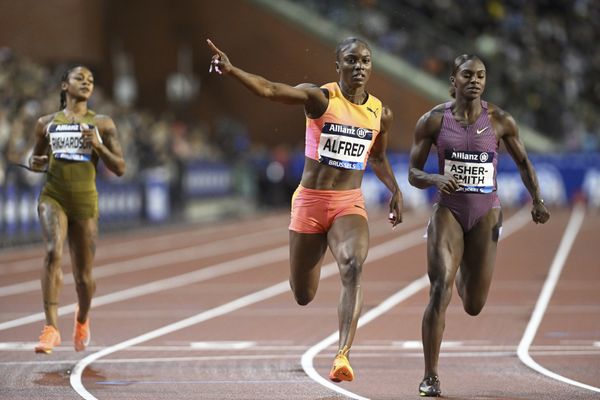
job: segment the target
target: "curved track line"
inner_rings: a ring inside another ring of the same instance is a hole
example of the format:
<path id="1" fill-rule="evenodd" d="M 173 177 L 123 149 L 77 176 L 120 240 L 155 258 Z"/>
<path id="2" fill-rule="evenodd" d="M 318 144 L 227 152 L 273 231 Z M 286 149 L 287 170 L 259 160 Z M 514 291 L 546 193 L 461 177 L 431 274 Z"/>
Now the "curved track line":
<path id="1" fill-rule="evenodd" d="M 339 337 L 338 331 L 335 332 L 312 347 L 302 355 L 301 360 L 302 367 L 309 377 L 323 386 L 354 399 L 361 400 L 368 400 L 368 398 L 359 395 L 342 388 L 324 378 L 314 369 L 313 360 L 317 354 L 335 342 Z M 429 285 L 429 280 L 427 275 L 423 275 L 398 292 L 389 297 L 377 306 L 359 318 L 358 329 L 391 309 L 401 302 L 415 294 Z"/>
<path id="2" fill-rule="evenodd" d="M 312 347 L 303 354 L 301 358 L 302 367 L 307 375 L 316 382 L 334 391 L 354 399 L 361 400 L 368 400 L 370 399 L 346 390 L 324 378 L 314 369 L 313 360 L 318 353 L 334 343 L 339 338 L 339 331 L 336 331 Z M 426 274 L 413 281 L 407 286 L 382 302 L 359 319 L 358 328 L 363 326 L 385 313 L 401 302 L 425 288 L 429 285 L 429 280 Z M 528 208 L 524 207 L 506 221 L 500 241 L 523 227 L 530 219 Z"/>
<path id="3" fill-rule="evenodd" d="M 97 400 L 83 385 L 81 380 L 83 371 L 88 365 L 102 357 L 130 347 L 185 328 L 234 311 L 289 291 L 289 282 L 286 280 L 261 290 L 239 298 L 230 302 L 152 331 L 106 348 L 100 352 L 94 353 L 82 359 L 74 366 L 70 376 L 70 383 L 74 390 L 82 397 L 87 400 Z M 388 256 L 423 242 L 422 235 L 422 228 L 418 229 L 386 242 L 372 248 L 369 255 L 371 261 Z M 336 262 L 332 262 L 322 267 L 321 280 L 337 273 L 338 269 Z"/>
<path id="4" fill-rule="evenodd" d="M 544 375 L 561 382 L 596 392 L 600 392 L 600 388 L 589 385 L 564 377 L 545 368 L 532 359 L 529 353 L 529 349 L 534 339 L 540 325 L 569 253 L 583 222 L 585 215 L 585 206 L 578 204 L 574 208 L 570 219 L 554 259 L 550 267 L 548 275 L 536 304 L 533 312 L 517 350 L 517 354 L 520 360 L 526 365 L 532 369 Z"/>

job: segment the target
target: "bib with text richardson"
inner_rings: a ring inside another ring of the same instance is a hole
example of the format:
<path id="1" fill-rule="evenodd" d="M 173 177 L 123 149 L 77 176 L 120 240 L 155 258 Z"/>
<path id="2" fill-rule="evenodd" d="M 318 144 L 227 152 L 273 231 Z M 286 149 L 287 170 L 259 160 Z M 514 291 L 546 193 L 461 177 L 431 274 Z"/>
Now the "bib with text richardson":
<path id="1" fill-rule="evenodd" d="M 48 136 L 52 153 L 56 159 L 75 161 L 91 161 L 92 147 L 84 144 L 82 134 L 82 124 L 77 123 L 69 124 L 53 124 L 48 126 Z M 94 129 L 101 144 L 102 142 L 98 130 L 94 125 L 88 125 L 90 129 Z"/>

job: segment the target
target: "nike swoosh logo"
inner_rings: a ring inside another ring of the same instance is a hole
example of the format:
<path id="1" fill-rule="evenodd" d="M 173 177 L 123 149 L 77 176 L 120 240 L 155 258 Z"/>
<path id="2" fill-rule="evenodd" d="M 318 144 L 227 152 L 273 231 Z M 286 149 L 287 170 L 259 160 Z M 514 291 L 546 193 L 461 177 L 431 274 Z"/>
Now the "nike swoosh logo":
<path id="1" fill-rule="evenodd" d="M 489 126 L 482 129 L 477 129 L 476 132 L 478 135 L 482 133 L 489 128 L 489 127 Z"/>

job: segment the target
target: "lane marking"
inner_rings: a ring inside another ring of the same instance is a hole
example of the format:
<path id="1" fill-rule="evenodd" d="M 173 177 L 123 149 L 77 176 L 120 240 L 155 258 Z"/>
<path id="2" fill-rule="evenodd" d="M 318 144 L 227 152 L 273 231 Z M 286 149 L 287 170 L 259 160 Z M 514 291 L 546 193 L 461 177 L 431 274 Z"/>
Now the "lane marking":
<path id="1" fill-rule="evenodd" d="M 269 244 L 264 239 L 272 234 L 280 238 L 284 235 L 287 240 L 287 229 L 280 227 L 271 228 L 234 237 L 226 241 L 221 239 L 214 242 L 188 246 L 180 249 L 164 251 L 164 248 L 159 252 L 126 260 L 102 264 L 94 266 L 93 274 L 95 279 L 159 267 L 167 263 L 192 261 L 216 255 L 228 254 L 232 251 L 232 247 L 236 246 L 234 250 L 239 251 Z M 0 297 L 15 295 L 40 290 L 40 279 L 27 281 L 0 287 Z M 385 231 L 379 223 L 370 232 L 376 237 L 389 232 L 389 226 Z M 63 285 L 74 284 L 74 279 L 72 273 L 65 273 L 63 277 Z M 139 245 L 117 246 L 117 249 L 122 248 L 133 249 L 139 254 Z M 41 260 L 43 256 L 37 257 L 39 264 L 34 269 L 42 269 Z M 404 225 L 407 230 L 416 223 Z M 158 241 L 164 244 L 164 239 Z M 157 250 L 154 246 L 153 250 Z"/>
<path id="2" fill-rule="evenodd" d="M 94 309 L 98 307 L 162 291 L 181 287 L 230 274 L 267 265 L 287 259 L 289 255 L 288 245 L 274 249 L 228 261 L 169 278 L 158 280 L 137 286 L 119 291 L 96 297 L 91 302 Z M 31 323 L 45 320 L 44 312 L 43 312 L 0 323 L 0 331 Z M 57 311 L 59 317 L 74 312 L 77 304 L 73 303 L 68 305 L 59 307 Z"/>
<path id="3" fill-rule="evenodd" d="M 105 238 L 102 238 L 98 246 L 97 257 L 97 261 L 106 258 L 120 257 L 138 253 L 140 247 L 156 250 L 163 250 L 171 245 L 167 242 L 177 242 L 181 236 L 187 238 L 191 236 L 198 239 L 213 234 L 210 228 L 193 229 L 193 227 L 183 226 L 184 230 L 180 230 L 173 232 L 164 232 L 160 228 L 155 231 L 149 236 L 138 237 L 133 233 L 109 235 Z M 32 251 L 39 251 L 38 255 L 11 261 L 2 262 L 3 267 L 0 271 L 0 275 L 4 275 L 34 271 L 41 269 L 41 261 L 44 256 L 41 244 L 34 244 L 18 250 L 28 255 Z M 270 225 L 275 224 L 282 225 L 277 221 L 284 218 L 276 216 L 270 216 L 260 220 L 266 230 Z M 227 224 L 219 227 L 220 232 L 234 231 L 238 232 L 240 228 L 239 224 Z M 65 262 L 71 258 L 67 251 L 64 256 Z M 248 224 L 248 227 L 252 228 L 252 224 Z M 134 239 L 130 239 L 133 235 Z"/>
<path id="4" fill-rule="evenodd" d="M 288 233 L 281 228 L 275 228 L 267 230 L 238 236 L 226 241 L 222 240 L 201 245 L 192 245 L 184 248 L 151 254 L 111 263 L 94 266 L 93 273 L 95 279 L 159 267 L 166 264 L 181 263 L 210 257 L 248 249 L 268 244 L 272 241 L 262 241 L 271 236 L 275 239 L 280 239 L 282 234 Z M 40 290 L 40 279 L 27 281 L 0 287 L 0 297 L 2 297 Z M 75 280 L 71 272 L 63 275 L 63 285 L 73 284 Z M 271 240 L 274 242 L 282 240 Z M 39 268 L 42 269 L 41 262 Z"/>
<path id="5" fill-rule="evenodd" d="M 217 361 L 273 360 L 297 359 L 306 347 L 304 346 L 295 353 L 285 354 L 259 354 L 211 356 L 165 357 L 137 358 L 100 359 L 95 361 L 96 364 L 147 364 L 182 362 Z M 515 348 L 504 350 L 469 351 L 453 352 L 441 352 L 439 357 L 444 358 L 512 357 L 515 353 Z M 403 359 L 422 358 L 422 352 L 406 352 L 390 355 L 389 351 L 381 353 L 353 353 L 353 359 L 363 358 L 367 359 L 378 358 L 384 359 L 395 358 Z M 66 359 L 60 360 L 16 361 L 0 362 L 0 366 L 51 365 L 57 366 L 62 365 L 72 366 L 80 360 L 78 359 Z M 576 351 L 531 351 L 532 355 L 563 357 L 566 355 L 581 356 L 600 356 L 600 352 L 590 353 L 590 350 L 580 350 Z M 316 359 L 329 359 L 329 355 L 317 355 Z"/>
<path id="6" fill-rule="evenodd" d="M 261 345 L 256 342 L 234 341 L 230 342 L 192 342 L 188 345 L 166 345 L 132 346 L 127 348 L 126 352 L 147 352 L 151 353 L 162 352 L 185 352 L 189 353 L 191 349 L 205 352 L 220 351 L 235 351 L 241 349 L 248 351 L 257 352 L 273 351 L 278 352 L 304 352 L 308 348 L 304 345 Z M 422 345 L 420 341 L 408 341 L 406 342 L 393 342 L 388 345 L 356 345 L 352 347 L 354 358 L 369 351 L 395 352 L 402 354 L 422 350 Z M 594 346 L 576 345 L 548 345 L 544 346 L 531 346 L 530 352 L 538 354 L 563 354 L 567 353 L 600 354 L 600 349 Z M 447 345 L 443 342 L 441 348 L 448 354 L 464 351 L 477 351 L 481 352 L 496 351 L 509 351 L 515 353 L 517 349 L 517 345 L 459 345 L 458 342 Z M 30 352 L 37 342 L 5 342 L 0 344 L 0 351 L 10 352 L 19 351 Z M 72 352 L 72 346 L 66 345 L 54 347 L 54 352 Z M 87 346 L 88 351 L 93 352 L 105 349 L 109 346 Z M 336 351 L 338 347 L 331 345 L 325 349 L 331 351 Z M 324 355 L 317 355 L 317 357 L 329 357 Z M 213 343 L 218 344 L 212 348 Z M 192 343 L 201 343 L 197 345 Z"/>
<path id="7" fill-rule="evenodd" d="M 369 400 L 367 398 L 342 388 L 330 381 L 322 377 L 315 369 L 313 365 L 313 360 L 318 353 L 326 348 L 339 339 L 339 331 L 336 331 L 312 347 L 301 356 L 301 366 L 311 379 L 325 387 L 354 399 L 361 400 Z M 429 280 L 427 275 L 423 275 L 398 292 L 385 300 L 376 307 L 372 309 L 360 317 L 357 329 L 371 321 L 401 302 L 420 291 L 429 285 Z"/>
<path id="8" fill-rule="evenodd" d="M 289 258 L 289 246 L 285 245 L 275 249 L 262 252 L 217 264 L 172 277 L 151 282 L 130 288 L 100 296 L 94 297 L 92 304 L 93 309 L 103 305 L 110 304 L 154 293 L 187 285 L 263 266 Z M 28 324 L 45 320 L 45 314 L 42 312 L 0 323 L 0 331 Z M 72 302 L 71 304 L 59 307 L 57 311 L 59 317 L 75 312 L 77 304 Z"/>
<path id="9" fill-rule="evenodd" d="M 272 379 L 270 380 L 244 380 L 240 382 L 239 380 L 177 380 L 155 381 L 157 380 L 143 381 L 138 380 L 132 381 L 96 381 L 95 384 L 100 385 L 104 385 L 127 386 L 143 384 L 149 384 L 153 385 L 160 384 L 174 385 L 183 384 L 234 384 L 238 385 L 243 384 L 272 384 L 276 383 L 279 384 L 283 383 L 294 384 L 304 384 L 303 380 L 293 380 L 289 379 L 285 380 L 276 380 Z M 309 381 L 307 377 L 305 381 Z"/>
<path id="10" fill-rule="evenodd" d="M 70 384 L 77 393 L 86 400 L 93 400 L 97 399 L 82 385 L 82 374 L 84 369 L 93 362 L 105 356 L 127 348 L 162 336 L 203 322 L 216 317 L 230 313 L 239 309 L 290 291 L 289 286 L 289 281 L 285 280 L 262 290 L 252 293 L 190 317 L 162 327 L 122 342 L 81 359 L 73 368 L 70 377 Z M 413 231 L 383 243 L 372 248 L 369 253 L 369 262 L 397 253 L 407 248 L 424 243 L 422 239 L 422 227 Z M 336 262 L 331 262 L 321 268 L 321 280 L 338 273 L 338 268 Z"/>
<path id="11" fill-rule="evenodd" d="M 205 341 L 201 342 L 191 342 L 189 347 L 193 349 L 208 350 L 234 350 L 247 349 L 255 346 L 258 342 L 250 341 Z"/>
<path id="12" fill-rule="evenodd" d="M 339 331 L 336 331 L 312 347 L 303 354 L 301 358 L 301 363 L 304 370 L 314 381 L 336 392 L 357 400 L 369 400 L 368 398 L 342 388 L 331 381 L 321 376 L 316 370 L 313 364 L 313 360 L 318 353 L 337 341 L 339 338 Z M 428 275 L 426 274 L 413 281 L 407 286 L 386 299 L 376 307 L 360 317 L 357 327 L 357 329 L 361 327 L 385 313 L 403 301 L 425 288 L 429 286 L 429 282 Z M 523 227 L 530 219 L 528 208 L 524 207 L 506 221 L 500 240 L 504 239 Z"/>
<path id="13" fill-rule="evenodd" d="M 529 353 L 529 349 L 534 339 L 543 318 L 565 263 L 584 220 L 585 214 L 585 207 L 580 204 L 576 204 L 573 209 L 571 216 L 562 238 L 561 242 L 550 267 L 549 272 L 530 319 L 523 336 L 518 346 L 517 353 L 520 360 L 528 367 L 538 372 L 555 380 L 592 391 L 596 392 L 600 392 L 600 388 L 570 379 L 549 370 L 542 366 L 532 359 Z"/>

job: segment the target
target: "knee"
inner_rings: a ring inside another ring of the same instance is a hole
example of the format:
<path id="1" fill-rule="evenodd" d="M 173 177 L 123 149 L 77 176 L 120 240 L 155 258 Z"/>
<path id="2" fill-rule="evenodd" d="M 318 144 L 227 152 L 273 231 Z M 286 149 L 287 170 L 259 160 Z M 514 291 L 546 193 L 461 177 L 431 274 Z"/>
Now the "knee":
<path id="1" fill-rule="evenodd" d="M 305 306 L 309 304 L 314 298 L 316 293 L 313 291 L 293 291 L 295 299 L 298 305 Z"/>
<path id="2" fill-rule="evenodd" d="M 476 316 L 481 312 L 483 308 L 485 303 L 485 299 L 478 299 L 472 300 L 468 299 L 470 300 L 463 301 L 463 307 L 466 313 L 472 316 Z"/>
<path id="3" fill-rule="evenodd" d="M 443 280 L 436 280 L 431 283 L 430 294 L 430 302 L 435 305 L 442 306 L 447 306 L 451 300 L 452 292 L 452 284 Z"/>
<path id="4" fill-rule="evenodd" d="M 292 290 L 295 300 L 299 305 L 304 306 L 309 304 L 314 298 L 316 294 L 316 290 L 311 288 L 299 288 L 294 286 L 290 279 L 290 286 Z"/>
<path id="5" fill-rule="evenodd" d="M 83 274 L 79 275 L 79 274 L 74 279 L 75 283 L 78 288 L 84 288 L 90 290 L 95 288 L 95 281 L 91 275 L 92 274 Z"/>
<path id="6" fill-rule="evenodd" d="M 62 249 L 59 249 L 55 246 L 50 246 L 46 249 L 45 262 L 45 268 L 51 272 L 55 272 L 60 269 L 60 266 L 62 258 Z"/>
<path id="7" fill-rule="evenodd" d="M 358 286 L 360 282 L 360 278 L 362 273 L 362 263 L 357 257 L 353 256 L 342 261 L 339 266 L 340 274 L 341 279 L 344 286 Z"/>

